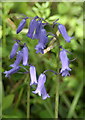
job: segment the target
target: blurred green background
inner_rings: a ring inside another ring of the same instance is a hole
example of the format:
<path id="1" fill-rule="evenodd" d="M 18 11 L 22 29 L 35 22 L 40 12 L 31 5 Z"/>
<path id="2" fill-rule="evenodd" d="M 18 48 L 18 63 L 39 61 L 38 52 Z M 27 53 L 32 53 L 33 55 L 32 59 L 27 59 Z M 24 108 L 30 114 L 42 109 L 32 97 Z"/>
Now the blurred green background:
<path id="1" fill-rule="evenodd" d="M 58 18 L 60 18 L 58 22 L 66 26 L 67 31 L 70 36 L 74 36 L 74 39 L 71 40 L 71 43 L 66 43 L 64 39 L 63 39 L 61 35 L 59 37 L 61 44 L 64 48 L 72 52 L 74 54 L 68 54 L 68 57 L 72 60 L 73 58 L 77 58 L 75 61 L 71 62 L 70 67 L 71 69 L 72 67 L 71 76 L 65 77 L 60 77 L 60 85 L 59 92 L 60 96 L 59 101 L 59 118 L 82 118 L 85 113 L 84 109 L 85 107 L 84 103 L 83 88 L 84 83 L 83 80 L 83 51 L 83 38 L 83 2 L 39 2 L 12 2 L 10 3 L 0 3 L 0 14 L 2 11 L 2 21 L 0 18 L 0 40 L 2 37 L 2 72 L 3 72 L 10 69 L 12 69 L 8 66 L 14 62 L 14 60 L 9 60 L 9 55 L 13 45 L 15 39 L 20 39 L 23 43 L 26 42 L 29 49 L 29 63 L 35 65 L 37 70 L 37 75 L 38 75 L 47 69 L 51 69 L 55 71 L 57 71 L 57 62 L 56 58 L 57 46 L 56 46 L 51 50 L 45 54 L 44 55 L 40 54 L 36 54 L 34 48 L 38 41 L 36 40 L 32 40 L 26 36 L 27 30 L 28 32 L 28 27 L 30 20 L 27 20 L 27 24 L 23 30 L 22 32 L 17 35 L 16 34 L 16 30 L 18 26 L 21 19 L 17 19 L 23 16 L 23 14 L 29 17 L 33 17 L 37 15 L 40 17 L 44 18 L 46 20 L 50 23 L 54 21 Z M 2 74 L 2 79 L 3 85 L 0 80 L 0 84 L 2 84 L 2 113 L 3 113 L 2 117 L 5 118 L 26 118 L 27 104 L 27 99 L 28 83 L 30 83 L 25 81 L 29 80 L 30 82 L 30 76 L 17 73 L 13 75 L 9 78 L 5 78 L 5 74 Z M 47 72 L 47 74 L 46 89 L 49 94 L 51 97 L 45 100 L 43 100 L 37 95 L 35 95 L 31 92 L 35 89 L 34 88 L 30 88 L 30 118 L 54 118 L 55 100 L 55 92 L 56 86 L 55 81 L 57 80 L 55 75 L 53 73 Z M 1 50 L 1 45 L 0 47 L 0 52 Z M 1 98 L 1 94 L 0 92 L 0 96 Z M 3 27 L 2 25 L 3 22 Z M 49 32 L 49 27 L 48 30 Z"/>

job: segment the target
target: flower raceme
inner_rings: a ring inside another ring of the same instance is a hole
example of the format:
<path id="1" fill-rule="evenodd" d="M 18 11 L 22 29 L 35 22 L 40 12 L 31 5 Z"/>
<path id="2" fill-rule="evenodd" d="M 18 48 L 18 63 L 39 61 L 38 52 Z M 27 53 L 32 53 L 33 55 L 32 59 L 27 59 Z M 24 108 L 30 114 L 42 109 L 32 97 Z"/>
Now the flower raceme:
<path id="1" fill-rule="evenodd" d="M 28 49 L 25 43 L 24 44 L 22 50 L 17 52 L 16 60 L 15 60 L 14 64 L 10 65 L 11 67 L 15 67 L 19 65 L 22 60 L 23 60 L 23 64 L 24 66 L 28 65 Z M 18 50 L 19 44 L 17 43 L 15 43 L 12 49 L 10 56 L 10 58 L 13 58 L 16 53 L 17 48 Z"/>
<path id="2" fill-rule="evenodd" d="M 9 77 L 9 75 L 13 74 L 16 72 L 20 69 L 20 66 L 19 66 L 20 62 L 23 60 L 23 65 L 26 66 L 28 65 L 28 49 L 25 43 L 24 43 L 22 50 L 19 51 L 17 52 L 16 52 L 19 46 L 20 46 L 19 43 L 16 42 L 15 44 L 14 44 L 11 53 L 10 53 L 10 58 L 13 58 L 16 55 L 16 59 L 15 62 L 12 64 L 10 66 L 14 68 L 8 71 L 5 71 L 4 74 L 6 74 L 6 77 Z M 18 40 L 17 40 L 18 41 Z M 20 41 L 19 42 L 20 42 Z M 17 54 L 17 55 L 16 54 Z"/>
<path id="3" fill-rule="evenodd" d="M 70 75 L 68 71 L 72 71 L 71 70 L 69 67 L 69 60 L 67 56 L 66 51 L 64 48 L 61 52 L 60 50 L 60 59 L 62 64 L 62 68 L 60 72 L 61 74 L 62 72 L 62 76 L 66 76 Z"/>
<path id="4" fill-rule="evenodd" d="M 40 97 L 41 95 L 43 100 L 50 97 L 47 92 L 45 87 L 46 77 L 45 73 L 48 71 L 54 72 L 51 70 L 46 70 L 42 73 L 39 76 L 38 81 L 36 75 L 36 70 L 35 66 L 31 65 L 28 64 L 29 53 L 28 48 L 25 43 L 22 45 L 19 44 L 18 40 L 15 41 L 17 42 L 13 45 L 10 55 L 10 59 L 11 59 L 15 56 L 16 56 L 16 60 L 15 60 L 14 64 L 9 65 L 12 67 L 14 67 L 8 71 L 5 71 L 4 74 L 6 74 L 5 77 L 8 77 L 13 74 L 17 72 L 18 72 L 18 71 L 21 67 L 25 70 L 27 71 L 24 73 L 28 73 L 28 70 L 24 67 L 27 66 L 31 66 L 29 67 L 30 81 L 31 79 L 30 83 L 30 86 L 35 85 L 37 85 L 36 90 L 32 92 L 35 94 L 38 94 Z M 27 38 L 28 37 L 32 39 L 38 39 L 38 43 L 35 47 L 36 51 L 36 53 L 40 53 L 44 54 L 44 49 L 46 48 L 46 44 L 50 41 L 47 40 L 49 39 L 48 34 L 44 27 L 45 26 L 48 24 L 53 29 L 54 29 L 54 25 L 58 24 L 58 29 L 59 31 L 62 35 L 66 42 L 70 42 L 73 37 L 70 37 L 67 33 L 65 26 L 61 24 L 55 22 L 60 19 L 58 19 L 53 22 L 53 25 L 51 25 L 44 20 L 43 18 L 40 18 L 37 16 L 33 18 L 30 22 L 29 29 L 27 34 Z M 61 50 L 59 55 L 62 66 L 61 71 L 60 69 L 60 73 L 56 73 L 56 75 L 58 74 L 62 74 L 62 76 L 68 76 L 71 74 L 68 72 L 72 70 L 69 67 L 69 60 L 67 56 L 67 51 L 61 47 L 59 46 L 57 47 L 62 48 L 62 50 Z M 24 27 L 26 23 L 26 19 L 28 19 L 28 17 L 24 18 L 23 18 L 18 27 L 16 32 L 17 34 L 21 32 Z M 48 32 L 54 37 L 59 37 L 55 34 L 54 36 L 54 33 Z M 23 67 L 19 65 L 21 62 L 22 60 Z M 18 49 L 20 46 L 20 51 L 18 51 Z M 52 37 L 51 41 L 53 39 Z M 57 43 L 57 40 L 56 41 Z"/>

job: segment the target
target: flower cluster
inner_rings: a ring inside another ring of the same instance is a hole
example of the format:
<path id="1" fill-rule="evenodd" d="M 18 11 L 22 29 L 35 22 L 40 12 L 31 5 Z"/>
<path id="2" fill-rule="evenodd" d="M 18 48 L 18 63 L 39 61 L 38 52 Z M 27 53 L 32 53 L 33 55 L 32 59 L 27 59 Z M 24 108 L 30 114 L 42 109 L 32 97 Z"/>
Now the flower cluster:
<path id="1" fill-rule="evenodd" d="M 25 42 L 22 46 L 20 43 L 20 40 L 16 40 L 16 42 L 13 46 L 10 54 L 10 59 L 14 58 L 16 55 L 16 59 L 14 63 L 10 65 L 12 68 L 11 70 L 3 72 L 7 75 L 4 76 L 8 77 L 12 74 L 16 73 L 17 72 L 18 72 L 21 67 L 21 65 L 20 67 L 21 60 L 24 67 L 23 67 L 25 70 L 25 66 L 29 66 L 30 67 L 29 70 L 31 82 L 30 81 L 30 86 L 35 85 L 37 85 L 37 87 L 35 91 L 32 92 L 35 94 L 39 93 L 37 94 L 40 96 L 42 96 L 42 99 L 47 99 L 45 98 L 50 97 L 46 91 L 45 85 L 46 79 L 46 77 L 45 72 L 41 73 L 39 76 L 38 81 L 36 75 L 36 70 L 35 66 L 28 64 L 28 60 L 29 56 L 28 58 L 29 53 L 28 52 L 28 48 Z M 50 24 L 46 22 L 43 18 L 40 18 L 37 16 L 31 19 L 28 31 L 27 36 L 28 37 L 32 39 L 38 39 L 38 43 L 35 47 L 36 53 L 39 53 L 44 54 L 44 49 L 45 49 L 47 44 L 49 41 L 49 39 L 46 31 L 44 27 L 44 26 L 49 25 L 50 25 Z M 60 59 L 62 66 L 62 67 L 59 74 L 62 74 L 62 76 L 68 76 L 71 74 L 68 72 L 72 70 L 69 68 L 69 64 L 70 62 L 68 56 L 67 58 L 67 53 L 68 51 L 61 47 L 61 50 L 59 54 Z M 71 39 L 74 37 L 70 37 L 67 33 L 65 26 L 59 23 L 56 23 L 58 19 L 54 22 L 53 21 L 52 29 L 53 29 L 55 25 L 58 29 L 61 35 L 62 35 L 66 42 L 71 42 Z M 27 19 L 29 19 L 29 17 L 25 17 L 27 18 L 23 18 L 18 27 L 16 32 L 17 34 L 21 32 L 25 26 Z M 56 36 L 54 33 L 51 33 L 51 35 Z M 18 50 L 19 46 L 21 49 L 22 50 Z"/>
<path id="2" fill-rule="evenodd" d="M 37 85 L 37 87 L 35 91 L 32 92 L 35 94 L 39 93 L 38 94 L 40 97 L 42 94 L 42 99 L 47 99 L 45 98 L 50 97 L 47 93 L 45 87 L 45 85 L 44 85 L 46 81 L 46 75 L 43 73 L 40 74 L 38 79 L 37 81 L 36 74 L 36 70 L 34 66 L 30 66 L 30 76 L 31 80 L 30 84 L 32 87 L 33 84 Z"/>
<path id="3" fill-rule="evenodd" d="M 3 72 L 6 74 L 5 77 L 10 77 L 11 74 L 18 72 L 21 67 L 20 65 L 19 67 L 20 62 L 22 61 L 24 66 L 27 66 L 28 64 L 28 49 L 25 43 L 23 43 L 25 44 L 21 46 L 20 43 L 19 39 L 18 41 L 17 39 L 16 42 L 13 46 L 10 54 L 10 59 L 13 59 L 16 55 L 16 59 L 14 63 L 9 66 L 13 68 L 12 69 L 8 71 Z M 22 49 L 18 51 L 18 48 L 21 47 L 22 47 Z"/>

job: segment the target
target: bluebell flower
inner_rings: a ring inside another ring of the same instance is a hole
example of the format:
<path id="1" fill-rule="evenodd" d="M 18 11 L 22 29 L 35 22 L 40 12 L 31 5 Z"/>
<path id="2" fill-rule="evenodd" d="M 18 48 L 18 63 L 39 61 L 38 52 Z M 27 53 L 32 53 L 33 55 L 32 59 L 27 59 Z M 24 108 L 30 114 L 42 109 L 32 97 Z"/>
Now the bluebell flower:
<path id="1" fill-rule="evenodd" d="M 40 53 L 44 54 L 44 50 L 45 46 L 42 42 L 38 42 L 38 43 L 35 47 L 36 51 L 37 49 L 36 53 Z"/>
<path id="2" fill-rule="evenodd" d="M 35 30 L 37 26 L 37 22 L 36 19 L 32 19 L 30 23 L 29 28 L 27 35 L 29 38 L 33 39 L 33 35 Z"/>
<path id="3" fill-rule="evenodd" d="M 44 86 L 41 91 L 42 95 L 42 99 L 45 100 L 45 99 L 50 97 L 46 90 L 45 86 Z"/>
<path id="4" fill-rule="evenodd" d="M 46 98 L 50 96 L 47 94 L 47 93 L 44 85 L 46 81 L 46 77 L 45 74 L 40 74 L 39 78 L 38 79 L 38 83 L 37 87 L 35 91 L 32 92 L 35 94 L 39 93 L 37 94 L 40 96 L 42 96 L 42 99 L 46 99 Z"/>
<path id="5" fill-rule="evenodd" d="M 47 34 L 45 29 L 43 29 L 45 28 L 41 29 L 40 33 L 39 42 L 43 43 L 45 46 L 46 44 L 48 41 L 48 39 Z"/>
<path id="6" fill-rule="evenodd" d="M 61 52 L 60 50 L 60 59 L 62 64 L 62 68 L 60 72 L 61 74 L 62 72 L 62 76 L 66 76 L 70 75 L 69 72 L 70 71 L 72 70 L 69 68 L 69 60 L 67 56 L 66 51 L 64 48 Z"/>
<path id="7" fill-rule="evenodd" d="M 66 68 L 63 72 L 62 70 L 62 76 L 70 76 L 70 74 L 68 70 Z"/>
<path id="8" fill-rule="evenodd" d="M 14 64 L 10 65 L 12 67 L 17 67 L 20 63 L 23 57 L 23 52 L 22 51 L 18 51 L 18 53 L 15 61 Z"/>
<path id="9" fill-rule="evenodd" d="M 30 66 L 30 76 L 31 80 L 30 85 L 37 84 L 36 72 L 36 68 L 34 66 Z"/>
<path id="10" fill-rule="evenodd" d="M 10 59 L 11 59 L 15 56 L 19 46 L 20 45 L 16 42 L 13 46 L 10 54 Z"/>
<path id="11" fill-rule="evenodd" d="M 58 27 L 59 31 L 67 42 L 70 42 L 71 39 L 73 39 L 73 37 L 68 36 L 68 34 L 64 25 L 60 24 L 58 24 Z"/>
<path id="12" fill-rule="evenodd" d="M 39 41 L 37 45 L 35 47 L 36 51 L 37 49 L 36 53 L 40 53 L 39 52 L 43 54 L 45 52 L 43 51 L 46 46 L 47 41 L 48 43 L 48 38 L 46 34 L 46 30 L 45 29 L 41 29 L 39 37 Z"/>
<path id="13" fill-rule="evenodd" d="M 23 64 L 24 66 L 28 65 L 28 49 L 26 45 L 25 44 L 22 50 L 23 54 Z"/>
<path id="14" fill-rule="evenodd" d="M 25 18 L 23 19 L 22 20 L 19 25 L 16 32 L 18 35 L 19 31 L 20 33 L 24 27 L 26 23 L 26 19 Z"/>
<path id="15" fill-rule="evenodd" d="M 39 37 L 42 27 L 42 21 L 38 20 L 40 21 L 37 21 L 37 25 L 36 30 L 33 36 L 33 39 L 39 39 Z"/>
<path id="16" fill-rule="evenodd" d="M 5 71 L 4 74 L 6 74 L 5 77 L 11 77 L 9 76 L 17 72 L 20 68 L 20 66 L 16 66 L 18 67 L 15 67 L 8 71 Z"/>

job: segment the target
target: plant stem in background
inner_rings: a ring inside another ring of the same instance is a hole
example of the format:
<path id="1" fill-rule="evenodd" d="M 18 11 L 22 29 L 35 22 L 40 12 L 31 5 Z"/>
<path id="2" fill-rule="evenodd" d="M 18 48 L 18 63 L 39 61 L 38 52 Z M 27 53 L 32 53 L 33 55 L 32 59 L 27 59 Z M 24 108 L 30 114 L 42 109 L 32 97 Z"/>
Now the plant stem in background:
<path id="1" fill-rule="evenodd" d="M 80 96 L 83 88 L 83 80 L 78 88 L 77 92 L 70 107 L 67 117 L 68 118 L 72 118 L 75 111 L 76 106 L 78 102 Z"/>
<path id="2" fill-rule="evenodd" d="M 15 107 L 17 108 L 19 106 L 21 98 L 23 94 L 24 88 L 21 88 L 17 101 Z"/>
<path id="3" fill-rule="evenodd" d="M 71 102 L 70 101 L 64 92 L 61 94 L 61 97 L 64 102 L 69 109 L 71 106 Z M 73 116 L 74 118 L 78 118 L 78 117 L 75 111 L 74 110 Z"/>
<path id="4" fill-rule="evenodd" d="M 2 18 L 3 30 L 2 37 L 3 35 L 3 44 L 5 48 L 6 46 L 6 34 L 5 36 L 6 30 L 6 7 L 5 3 L 2 4 L 3 9 L 2 13 L 3 11 Z"/>
<path id="5" fill-rule="evenodd" d="M 27 92 L 27 118 L 30 118 L 30 84 L 29 79 L 28 79 Z M 26 76 L 28 77 L 28 75 Z"/>
<path id="6" fill-rule="evenodd" d="M 56 90 L 55 103 L 55 118 L 58 118 L 58 112 L 59 100 L 59 75 L 57 75 L 56 86 Z M 59 49 L 60 43 L 57 37 L 56 36 L 58 49 L 56 54 L 57 66 L 57 73 L 59 73 L 59 65 L 60 59 L 59 59 L 60 47 Z"/>

